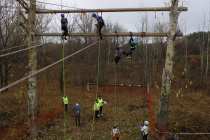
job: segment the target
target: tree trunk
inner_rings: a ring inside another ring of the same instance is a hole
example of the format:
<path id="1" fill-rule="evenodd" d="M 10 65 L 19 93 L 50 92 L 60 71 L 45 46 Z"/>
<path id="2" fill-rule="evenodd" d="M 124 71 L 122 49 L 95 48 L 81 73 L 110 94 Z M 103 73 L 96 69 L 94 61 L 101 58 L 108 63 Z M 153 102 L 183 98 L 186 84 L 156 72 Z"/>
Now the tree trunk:
<path id="1" fill-rule="evenodd" d="M 35 76 L 28 79 L 28 111 L 30 126 L 31 130 L 30 139 L 35 140 L 37 139 L 36 125 L 34 121 L 37 114 L 37 88 L 36 90 L 37 84 L 37 80 Z M 36 17 L 35 13 L 36 7 L 36 0 L 30 0 L 30 6 L 28 16 L 28 47 L 31 47 L 33 42 L 35 41 L 34 30 L 35 32 L 35 23 Z M 28 51 L 28 62 L 29 72 L 30 74 L 35 72 L 37 69 L 37 53 L 35 48 Z"/>
<path id="2" fill-rule="evenodd" d="M 178 4 L 178 0 L 171 0 L 172 3 L 170 15 L 170 30 L 168 38 L 166 54 L 165 67 L 163 70 L 162 77 L 161 98 L 160 96 L 160 107 L 158 119 L 158 127 L 161 132 L 166 131 L 168 127 L 168 122 L 169 110 L 168 112 L 169 106 L 169 98 L 171 91 L 171 81 L 173 77 L 173 72 L 174 56 L 175 52 L 174 51 L 174 44 L 176 33 L 177 28 L 178 16 L 179 15 L 177 10 Z M 165 140 L 166 138 L 166 136 L 165 135 L 161 135 L 161 140 Z"/>

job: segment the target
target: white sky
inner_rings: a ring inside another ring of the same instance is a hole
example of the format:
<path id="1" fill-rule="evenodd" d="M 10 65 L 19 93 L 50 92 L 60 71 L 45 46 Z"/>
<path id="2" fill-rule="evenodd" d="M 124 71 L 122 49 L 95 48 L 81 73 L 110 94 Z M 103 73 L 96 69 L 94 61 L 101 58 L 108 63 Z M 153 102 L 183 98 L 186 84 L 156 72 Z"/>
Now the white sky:
<path id="1" fill-rule="evenodd" d="M 179 23 L 181 27 L 184 31 L 182 32 L 194 32 L 203 29 L 204 23 L 210 26 L 210 0 L 184 0 L 184 2 L 180 2 L 181 5 L 182 3 L 190 9 L 188 10 L 190 11 L 181 13 L 180 20 L 179 18 Z M 168 2 L 170 2 L 170 0 L 42 0 L 43 2 L 47 2 L 59 4 L 62 2 L 63 5 L 71 6 L 81 8 L 117 8 L 146 7 L 159 6 L 163 6 Z M 110 20 L 114 23 L 118 22 L 121 25 L 129 31 L 136 31 L 139 24 L 142 18 L 146 13 L 104 13 L 103 16 L 105 20 L 105 22 L 109 20 L 110 22 Z M 155 13 L 148 13 L 147 14 L 149 18 L 149 25 L 151 28 L 154 24 L 154 22 L 168 22 L 168 12 L 164 13 L 160 12 L 156 14 L 157 19 L 156 17 L 155 19 Z M 49 6 L 46 8 L 55 9 L 60 7 L 53 6 Z M 205 30 L 209 29 L 206 26 Z"/>

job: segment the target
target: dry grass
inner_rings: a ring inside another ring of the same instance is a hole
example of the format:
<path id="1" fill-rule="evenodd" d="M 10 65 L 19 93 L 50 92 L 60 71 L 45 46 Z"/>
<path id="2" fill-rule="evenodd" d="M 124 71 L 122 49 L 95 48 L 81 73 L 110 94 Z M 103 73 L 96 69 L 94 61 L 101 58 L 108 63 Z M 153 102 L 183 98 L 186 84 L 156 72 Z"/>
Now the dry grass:
<path id="1" fill-rule="evenodd" d="M 82 125 L 79 129 L 75 127 L 74 120 L 71 110 L 67 113 L 67 120 L 66 135 L 74 140 L 88 140 L 91 134 L 93 135 L 93 139 L 104 140 L 111 139 L 110 132 L 112 127 L 115 123 L 119 125 L 121 132 L 121 139 L 125 140 L 129 139 L 136 140 L 141 136 L 137 127 L 138 122 L 142 123 L 145 118 L 146 120 L 149 116 L 146 103 L 145 92 L 143 88 L 131 87 L 117 87 L 117 94 L 115 94 L 113 86 L 108 86 L 101 88 L 99 92 L 108 103 L 104 108 L 104 117 L 96 121 L 94 125 L 94 132 L 91 128 L 93 111 L 92 110 L 93 103 L 95 99 L 96 93 L 94 89 L 88 92 L 87 92 L 85 88 L 77 87 L 70 87 L 67 82 L 67 95 L 70 97 L 71 105 L 77 102 L 81 103 L 82 111 L 82 115 L 81 117 Z M 170 131 L 177 132 L 183 131 L 190 132 L 195 132 L 199 131 L 206 132 L 210 132 L 210 107 L 209 105 L 210 99 L 209 95 L 202 93 L 190 93 L 186 92 L 177 98 L 175 90 L 170 99 L 171 103 L 170 110 Z M 50 137 L 56 139 L 63 139 L 64 131 L 64 118 L 61 94 L 59 90 L 59 84 L 57 80 L 46 81 L 39 78 L 39 114 L 35 121 L 37 125 L 38 133 L 40 139 L 46 139 Z M 26 90 L 23 84 L 0 96 L 0 111 L 1 115 L 0 132 L 0 139 L 5 140 L 13 140 L 28 139 L 26 138 L 30 131 L 27 121 L 27 101 Z M 159 107 L 159 95 L 160 91 L 157 89 L 152 89 L 151 92 L 154 105 L 152 105 L 155 115 L 158 111 Z M 181 140 L 208 140 L 210 138 L 206 136 L 198 137 L 187 136 L 189 137 L 181 137 Z M 117 112 L 114 110 L 117 104 Z"/>

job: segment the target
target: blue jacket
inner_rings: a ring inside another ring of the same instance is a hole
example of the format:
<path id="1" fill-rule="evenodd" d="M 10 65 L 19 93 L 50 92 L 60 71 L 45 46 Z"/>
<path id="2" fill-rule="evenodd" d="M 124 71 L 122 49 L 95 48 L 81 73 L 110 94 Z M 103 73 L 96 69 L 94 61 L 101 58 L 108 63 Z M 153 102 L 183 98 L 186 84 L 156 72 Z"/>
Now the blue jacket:
<path id="1" fill-rule="evenodd" d="M 75 115 L 79 115 L 81 110 L 80 107 L 80 105 L 75 105 L 73 108 L 73 110 L 75 114 Z"/>

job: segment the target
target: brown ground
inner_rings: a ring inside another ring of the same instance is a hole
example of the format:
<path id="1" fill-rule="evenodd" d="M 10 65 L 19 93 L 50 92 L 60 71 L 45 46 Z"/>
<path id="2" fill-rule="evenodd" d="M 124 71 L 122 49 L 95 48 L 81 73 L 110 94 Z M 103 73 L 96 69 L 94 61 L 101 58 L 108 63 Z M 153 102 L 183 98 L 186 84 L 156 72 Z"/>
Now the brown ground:
<path id="1" fill-rule="evenodd" d="M 137 123 L 141 123 L 146 119 L 152 120 L 150 119 L 154 116 L 153 121 L 156 121 L 156 114 L 159 108 L 159 89 L 152 89 L 150 93 L 152 101 L 148 107 L 148 97 L 146 101 L 144 88 L 134 87 L 117 87 L 117 91 L 115 94 L 113 86 L 104 86 L 99 92 L 108 103 L 104 108 L 104 117 L 98 120 L 94 124 L 94 129 L 90 129 L 93 123 L 92 118 L 93 113 L 92 108 L 96 93 L 93 86 L 89 92 L 84 88 L 70 88 L 67 83 L 67 94 L 70 98 L 72 104 L 79 102 L 82 108 L 82 125 L 80 129 L 76 128 L 74 122 L 71 110 L 67 115 L 66 135 L 74 140 L 89 140 L 92 135 L 94 140 L 105 140 L 110 139 L 110 132 L 113 124 L 118 124 L 121 131 L 121 140 L 133 139 L 136 140 L 141 136 L 137 127 Z M 210 97 L 205 93 L 193 93 L 185 91 L 178 96 L 174 91 L 170 100 L 171 101 L 170 112 L 170 131 L 177 132 L 210 132 L 210 105 L 209 107 Z M 25 88 L 22 85 L 11 90 L 6 94 L 1 95 L 0 100 L 0 121 L 0 140 L 13 140 L 28 139 L 26 138 L 30 131 L 27 119 L 27 112 Z M 44 83 L 41 80 L 40 84 L 39 95 L 39 105 L 40 109 L 38 117 L 34 120 L 37 126 L 39 138 L 44 139 L 50 138 L 55 139 L 63 138 L 64 132 L 64 119 L 62 101 L 60 91 L 58 91 L 58 82 L 52 82 Z M 209 140 L 210 137 L 204 136 L 200 137 L 190 136 L 181 136 L 180 140 Z M 21 86 L 21 90 L 17 90 Z M 114 111 L 116 107 L 117 111 Z"/>

